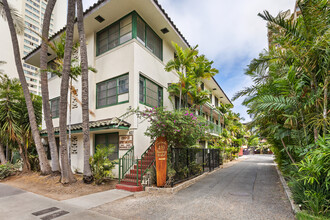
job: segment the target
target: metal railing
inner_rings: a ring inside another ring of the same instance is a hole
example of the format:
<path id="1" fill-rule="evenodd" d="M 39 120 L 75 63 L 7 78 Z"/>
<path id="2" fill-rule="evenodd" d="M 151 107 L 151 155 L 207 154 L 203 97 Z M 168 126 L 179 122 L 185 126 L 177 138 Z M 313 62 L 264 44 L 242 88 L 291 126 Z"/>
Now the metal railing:
<path id="1" fill-rule="evenodd" d="M 207 120 L 207 124 L 209 127 L 208 131 L 211 133 L 219 134 L 223 132 L 222 131 L 221 126 L 218 125 L 212 122 L 208 121 Z"/>
<path id="2" fill-rule="evenodd" d="M 134 146 L 133 146 L 120 158 L 119 159 L 119 184 L 122 178 L 123 179 L 124 178 L 126 173 L 133 167 L 135 163 L 134 150 Z"/>
<path id="3" fill-rule="evenodd" d="M 141 181 L 142 181 L 143 176 L 146 172 L 149 167 L 154 163 L 155 159 L 155 142 L 153 142 L 145 151 L 141 156 L 141 159 L 137 159 L 137 163 L 136 161 L 137 167 L 137 172 L 136 179 L 137 187 L 139 184 L 139 176 Z"/>
<path id="4" fill-rule="evenodd" d="M 171 148 L 169 158 L 171 161 L 171 166 L 175 171 L 175 175 L 173 178 L 174 183 L 177 183 L 201 174 L 205 172 L 211 171 L 218 167 L 222 164 L 222 160 L 220 154 L 220 149 L 214 149 L 192 148 Z"/>

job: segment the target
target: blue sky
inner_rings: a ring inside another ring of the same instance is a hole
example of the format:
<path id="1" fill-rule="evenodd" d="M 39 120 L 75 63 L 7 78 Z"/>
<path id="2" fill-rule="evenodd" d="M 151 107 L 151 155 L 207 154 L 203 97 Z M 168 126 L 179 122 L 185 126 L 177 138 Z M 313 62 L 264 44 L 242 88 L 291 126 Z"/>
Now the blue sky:
<path id="1" fill-rule="evenodd" d="M 267 9 L 272 15 L 276 15 L 281 11 L 289 10 L 293 11 L 295 0 L 158 0 L 168 14 L 191 45 L 199 45 L 200 54 L 205 54 L 209 59 L 214 61 L 214 67 L 219 69 L 219 74 L 214 77 L 230 99 L 231 99 L 236 92 L 252 84 L 251 80 L 244 75 L 244 70 L 251 60 L 256 57 L 264 48 L 268 48 L 266 22 L 256 15 Z M 246 112 L 246 108 L 241 105 L 242 98 L 233 102 L 234 106 L 234 111 L 239 113 L 246 121 L 250 121 L 249 115 Z M 84 0 L 84 9 L 93 4 L 97 0 Z"/>

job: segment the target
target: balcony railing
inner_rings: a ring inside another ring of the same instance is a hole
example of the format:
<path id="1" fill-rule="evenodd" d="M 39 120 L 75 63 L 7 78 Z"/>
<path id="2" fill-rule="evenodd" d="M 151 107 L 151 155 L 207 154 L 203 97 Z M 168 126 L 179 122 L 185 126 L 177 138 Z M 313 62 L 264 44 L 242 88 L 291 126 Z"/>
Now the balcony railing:
<path id="1" fill-rule="evenodd" d="M 220 134 L 222 131 L 221 126 L 218 125 L 212 122 L 208 121 L 207 120 L 207 124 L 209 127 L 208 132 L 216 134 Z"/>

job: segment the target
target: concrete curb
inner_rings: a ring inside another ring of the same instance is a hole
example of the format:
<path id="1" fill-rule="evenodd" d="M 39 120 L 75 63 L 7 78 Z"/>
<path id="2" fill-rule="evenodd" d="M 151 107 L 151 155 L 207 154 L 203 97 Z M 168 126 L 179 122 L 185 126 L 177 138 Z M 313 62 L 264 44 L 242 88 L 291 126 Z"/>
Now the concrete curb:
<path id="1" fill-rule="evenodd" d="M 165 188 L 151 187 L 147 187 L 146 186 L 145 191 L 139 192 L 134 194 L 135 197 L 143 196 L 149 194 L 174 194 L 181 190 L 186 188 L 194 184 L 198 181 L 206 177 L 207 176 L 212 174 L 217 171 L 221 169 L 227 168 L 231 166 L 244 159 L 240 159 L 242 160 L 237 160 L 226 163 L 224 165 L 220 165 L 220 167 L 214 169 L 213 171 L 204 173 L 203 174 L 192 179 L 186 181 L 172 188 Z"/>
<path id="2" fill-rule="evenodd" d="M 283 187 L 286 195 L 290 203 L 291 207 L 293 213 L 296 214 L 300 211 L 301 211 L 298 205 L 294 203 L 294 200 L 292 198 L 292 193 L 290 189 L 287 184 L 287 183 L 278 167 L 278 166 L 275 162 L 276 166 L 275 167 L 277 171 L 279 177 Z"/>

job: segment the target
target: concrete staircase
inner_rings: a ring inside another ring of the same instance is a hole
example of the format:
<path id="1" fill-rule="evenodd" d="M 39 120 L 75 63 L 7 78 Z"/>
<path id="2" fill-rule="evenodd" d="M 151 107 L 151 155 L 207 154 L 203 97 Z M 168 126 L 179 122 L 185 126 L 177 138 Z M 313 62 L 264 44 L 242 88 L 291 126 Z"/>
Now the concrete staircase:
<path id="1" fill-rule="evenodd" d="M 122 178 L 116 186 L 116 189 L 120 189 L 125 190 L 132 192 L 142 191 L 143 187 L 141 183 L 143 177 L 147 169 L 154 163 L 155 159 L 155 149 L 154 145 L 152 145 L 142 154 L 141 159 L 137 159 L 136 164 L 125 174 L 123 180 Z"/>

